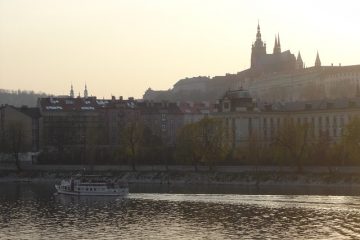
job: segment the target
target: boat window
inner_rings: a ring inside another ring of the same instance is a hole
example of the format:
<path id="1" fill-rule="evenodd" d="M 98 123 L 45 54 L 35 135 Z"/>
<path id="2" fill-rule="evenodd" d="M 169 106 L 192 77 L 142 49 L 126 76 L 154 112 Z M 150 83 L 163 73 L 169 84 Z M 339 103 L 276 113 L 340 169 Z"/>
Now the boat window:
<path id="1" fill-rule="evenodd" d="M 86 191 L 88 191 L 88 188 L 86 188 Z"/>

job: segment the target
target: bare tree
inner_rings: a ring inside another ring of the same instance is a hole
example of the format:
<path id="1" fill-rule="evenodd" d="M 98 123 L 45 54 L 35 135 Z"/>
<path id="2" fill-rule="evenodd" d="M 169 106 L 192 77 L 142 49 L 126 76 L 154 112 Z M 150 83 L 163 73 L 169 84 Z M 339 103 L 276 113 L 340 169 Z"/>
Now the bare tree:
<path id="1" fill-rule="evenodd" d="M 220 161 L 224 159 L 228 154 L 231 149 L 231 143 L 230 138 L 228 134 L 226 134 L 226 130 L 220 120 L 211 118 L 205 118 L 200 121 L 195 123 L 184 126 L 180 133 L 178 137 L 177 146 L 177 151 L 178 155 L 183 156 L 188 158 L 192 161 L 195 166 L 196 171 L 197 169 L 197 164 L 201 161 L 206 162 L 211 170 L 215 161 Z"/>
<path id="2" fill-rule="evenodd" d="M 144 127 L 141 121 L 139 120 L 133 120 L 135 121 L 130 121 L 127 123 L 123 132 L 123 147 L 125 148 L 125 152 L 129 157 L 131 161 L 132 169 L 136 171 L 135 165 L 136 167 L 136 160 L 139 154 L 140 147 L 143 140 Z"/>
<path id="3" fill-rule="evenodd" d="M 358 164 L 360 155 L 360 118 L 356 117 L 355 117 L 347 124 L 344 130 L 344 134 L 342 139 L 342 143 L 345 149 L 345 153 L 347 156 L 347 158 L 352 162 L 350 163 L 354 163 Z"/>
<path id="4" fill-rule="evenodd" d="M 310 142 L 309 125 L 305 123 L 306 124 L 297 124 L 290 121 L 286 121 L 283 126 L 280 127 L 275 140 L 275 144 L 277 144 L 290 156 L 291 160 L 295 162 L 296 165 L 299 172 L 302 172 L 303 159 L 305 158 Z"/>
<path id="5" fill-rule="evenodd" d="M 24 128 L 22 123 L 18 121 L 15 121 L 8 124 L 5 131 L 5 151 L 9 153 L 13 156 L 15 160 L 15 164 L 19 173 L 22 169 L 21 170 L 20 160 L 20 153 L 26 150 L 27 148 L 26 144 L 25 143 L 25 139 Z"/>
<path id="6" fill-rule="evenodd" d="M 267 148 L 267 144 L 261 138 L 257 132 L 253 132 L 250 136 L 249 138 L 248 147 L 248 154 L 247 152 L 248 158 L 255 167 L 255 171 L 257 172 L 260 162 L 263 161 L 266 153 Z"/>

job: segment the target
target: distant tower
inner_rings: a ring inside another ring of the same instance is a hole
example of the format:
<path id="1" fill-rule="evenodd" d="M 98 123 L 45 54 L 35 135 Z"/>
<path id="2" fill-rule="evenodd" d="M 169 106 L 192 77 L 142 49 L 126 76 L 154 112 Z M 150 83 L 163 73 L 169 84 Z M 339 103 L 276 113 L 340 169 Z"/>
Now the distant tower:
<path id="1" fill-rule="evenodd" d="M 318 51 L 317 54 L 315 63 L 315 67 L 321 67 L 321 63 Z"/>
<path id="2" fill-rule="evenodd" d="M 275 34 L 275 42 L 273 52 L 273 54 L 280 54 L 281 52 L 281 47 L 279 34 L 278 34 L 277 38 Z"/>
<path id="3" fill-rule="evenodd" d="M 73 98 L 74 98 L 74 95 L 73 86 L 71 83 L 70 97 Z"/>
<path id="4" fill-rule="evenodd" d="M 84 98 L 88 98 L 88 93 L 87 86 L 85 83 L 84 97 Z"/>
<path id="5" fill-rule="evenodd" d="M 299 50 L 298 55 L 296 61 L 296 69 L 302 69 L 304 68 L 304 64 L 302 60 L 302 58 Z"/>
<path id="6" fill-rule="evenodd" d="M 261 56 L 266 55 L 266 44 L 262 41 L 261 37 L 260 26 L 258 22 L 256 38 L 255 44 L 254 42 L 252 46 L 251 63 L 251 68 L 255 68 L 256 66 L 257 61 Z"/>
<path id="7" fill-rule="evenodd" d="M 278 46 L 277 41 L 277 37 L 275 34 L 275 41 L 273 51 L 274 55 L 277 49 L 277 44 Z"/>

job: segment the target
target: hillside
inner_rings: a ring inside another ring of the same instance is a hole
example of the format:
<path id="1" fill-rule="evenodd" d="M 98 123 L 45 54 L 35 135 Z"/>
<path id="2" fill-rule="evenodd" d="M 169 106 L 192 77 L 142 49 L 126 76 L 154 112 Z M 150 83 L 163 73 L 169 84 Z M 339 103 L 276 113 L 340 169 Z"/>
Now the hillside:
<path id="1" fill-rule="evenodd" d="M 37 99 L 40 97 L 44 97 L 48 96 L 48 94 L 39 92 L 20 90 L 10 90 L 0 89 L 0 105 L 7 104 L 20 107 L 21 106 L 26 105 L 30 107 L 35 107 L 37 103 Z"/>

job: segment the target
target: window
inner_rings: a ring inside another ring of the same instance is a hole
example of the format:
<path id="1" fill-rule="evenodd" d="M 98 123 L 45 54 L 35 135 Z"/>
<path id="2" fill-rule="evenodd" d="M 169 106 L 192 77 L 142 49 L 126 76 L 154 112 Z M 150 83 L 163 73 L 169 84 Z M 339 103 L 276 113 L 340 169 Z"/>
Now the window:
<path id="1" fill-rule="evenodd" d="M 162 121 L 166 121 L 166 114 L 161 114 Z"/>

